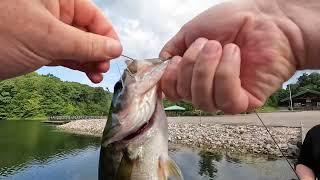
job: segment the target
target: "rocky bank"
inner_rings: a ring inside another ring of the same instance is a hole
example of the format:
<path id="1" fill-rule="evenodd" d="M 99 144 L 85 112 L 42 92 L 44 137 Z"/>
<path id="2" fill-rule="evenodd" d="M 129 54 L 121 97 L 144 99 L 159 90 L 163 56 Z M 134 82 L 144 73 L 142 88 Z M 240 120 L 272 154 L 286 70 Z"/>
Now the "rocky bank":
<path id="1" fill-rule="evenodd" d="M 180 144 L 195 147 L 204 148 L 210 150 L 224 150 L 239 153 L 261 154 L 268 155 L 281 156 L 281 154 L 270 136 L 264 127 L 253 125 L 233 125 L 190 123 L 175 123 L 171 121 L 169 124 L 169 142 L 175 144 Z M 286 156 L 295 157 L 298 153 L 297 143 L 301 143 L 301 135 L 300 128 L 284 127 L 268 127 L 271 133 Z M 58 126 L 59 129 L 79 134 L 91 135 L 96 136 L 101 136 L 106 122 L 106 120 L 80 120 L 78 121 L 74 121 L 64 125 Z"/>

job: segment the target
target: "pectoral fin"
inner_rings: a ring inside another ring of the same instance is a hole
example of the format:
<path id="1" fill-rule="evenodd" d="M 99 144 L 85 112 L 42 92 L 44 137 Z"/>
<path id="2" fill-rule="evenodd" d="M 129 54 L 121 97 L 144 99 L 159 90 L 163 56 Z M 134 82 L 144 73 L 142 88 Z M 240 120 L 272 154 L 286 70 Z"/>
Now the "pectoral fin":
<path id="1" fill-rule="evenodd" d="M 127 157 L 128 156 L 124 155 L 121 161 L 118 171 L 117 170 L 117 175 L 116 180 L 129 180 L 131 179 L 132 169 L 134 165 L 134 162 Z"/>
<path id="2" fill-rule="evenodd" d="M 184 179 L 180 169 L 175 162 L 171 159 L 164 159 L 160 157 L 159 160 L 159 165 L 158 169 L 159 179 L 162 180 L 182 180 Z"/>

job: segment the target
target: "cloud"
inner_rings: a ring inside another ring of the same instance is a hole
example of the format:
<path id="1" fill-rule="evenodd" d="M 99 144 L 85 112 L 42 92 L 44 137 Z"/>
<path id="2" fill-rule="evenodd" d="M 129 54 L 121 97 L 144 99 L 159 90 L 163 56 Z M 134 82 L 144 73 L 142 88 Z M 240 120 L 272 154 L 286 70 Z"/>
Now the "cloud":
<path id="1" fill-rule="evenodd" d="M 181 26 L 206 9 L 219 2 L 216 0 L 202 0 L 201 2 L 192 0 L 163 0 L 159 1 L 151 0 L 120 0 L 122 1 L 115 0 L 113 1 L 97 0 L 97 4 L 101 7 L 109 18 L 110 18 L 119 34 L 124 48 L 124 53 L 136 58 L 140 58 L 157 57 L 161 49 L 166 42 L 171 37 L 181 28 Z"/>
<path id="2" fill-rule="evenodd" d="M 101 8 L 113 24 L 119 35 L 124 49 L 124 54 L 137 59 L 158 57 L 159 52 L 163 46 L 184 24 L 203 11 L 212 6 L 222 1 L 219 0 L 203 0 L 199 1 L 191 0 L 163 0 L 159 1 L 153 0 L 95 0 L 94 2 Z M 112 90 L 115 82 L 119 80 L 121 73 L 125 67 L 122 57 L 112 61 L 110 71 L 104 75 L 104 81 L 97 85 L 90 82 L 87 78 L 84 73 L 73 71 L 58 67 L 54 68 L 45 67 L 37 71 L 43 74 L 51 73 L 64 80 L 80 82 L 92 86 L 96 86 L 107 87 Z"/>

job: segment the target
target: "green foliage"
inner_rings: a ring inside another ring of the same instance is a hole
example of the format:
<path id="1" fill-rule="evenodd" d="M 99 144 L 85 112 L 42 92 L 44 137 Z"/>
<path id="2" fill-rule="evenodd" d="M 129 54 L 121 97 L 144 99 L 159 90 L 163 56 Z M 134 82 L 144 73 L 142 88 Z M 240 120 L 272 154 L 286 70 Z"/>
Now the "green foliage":
<path id="1" fill-rule="evenodd" d="M 183 111 L 171 112 L 167 112 L 165 113 L 169 116 L 208 116 L 215 115 L 215 113 L 208 113 L 195 108 L 193 106 L 190 102 L 182 101 L 180 101 L 175 103 L 168 101 L 170 100 L 165 99 L 163 102 L 164 107 L 168 107 L 176 105 L 182 107 L 183 107 L 187 110 Z"/>
<path id="2" fill-rule="evenodd" d="M 218 170 L 215 162 L 219 162 L 222 160 L 223 156 L 220 152 L 208 152 L 203 150 L 199 152 L 200 159 L 198 165 L 199 163 L 199 174 L 202 176 L 206 175 L 208 179 L 212 180 L 216 179 L 216 176 L 218 172 Z"/>
<path id="3" fill-rule="evenodd" d="M 50 74 L 48 75 L 39 75 L 36 73 L 32 73 L 21 77 L 0 82 L 0 119 L 13 119 L 42 118 L 50 116 L 70 115 L 71 116 L 79 115 L 100 116 L 104 116 L 108 114 L 108 110 L 111 102 L 111 94 L 107 92 L 102 88 L 95 88 L 78 83 L 70 82 L 63 82 L 58 78 Z"/>
<path id="4" fill-rule="evenodd" d="M 306 72 L 299 77 L 297 82 L 293 84 L 290 84 L 290 87 L 292 95 L 296 94 L 300 92 L 304 91 L 308 89 L 311 90 L 320 91 L 320 74 L 318 73 L 312 73 L 308 75 Z M 285 99 L 285 98 L 289 97 L 289 87 L 286 88 L 288 89 L 280 89 L 273 94 L 267 101 L 264 107 L 266 107 L 267 111 L 271 111 L 273 107 L 274 108 L 278 107 L 278 105 L 281 99 Z"/>
<path id="5" fill-rule="evenodd" d="M 277 111 L 277 107 L 268 106 L 264 106 L 258 109 L 256 110 L 261 113 L 261 112 L 264 113 L 273 112 Z"/>
<path id="6" fill-rule="evenodd" d="M 320 74 L 318 73 L 312 73 L 308 75 L 308 74 L 304 73 L 299 77 L 297 82 L 294 84 L 290 84 L 291 91 L 293 95 L 299 92 L 307 90 L 307 89 L 312 90 L 319 91 L 320 93 Z M 281 88 L 269 97 L 266 102 L 264 106 L 258 109 L 257 111 L 262 112 L 273 112 L 277 110 L 281 99 L 283 99 L 289 97 L 289 89 L 283 89 Z M 186 108 L 186 111 L 182 112 L 170 113 L 166 113 L 169 115 L 190 116 L 199 116 L 212 115 L 216 115 L 214 114 L 206 113 L 202 111 L 198 110 L 193 107 L 191 103 L 185 102 L 184 101 L 176 103 L 173 103 L 167 100 L 164 101 L 164 106 L 167 107 L 174 105 L 177 105 Z"/>

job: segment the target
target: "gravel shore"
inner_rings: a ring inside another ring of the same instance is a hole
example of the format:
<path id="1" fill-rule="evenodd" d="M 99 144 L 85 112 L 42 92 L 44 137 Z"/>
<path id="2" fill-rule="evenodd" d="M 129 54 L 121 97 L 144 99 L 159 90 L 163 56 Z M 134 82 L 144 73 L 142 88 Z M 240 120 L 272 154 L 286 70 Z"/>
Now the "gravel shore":
<path id="1" fill-rule="evenodd" d="M 208 149 L 209 150 L 218 150 L 222 149 L 228 151 L 239 153 L 262 154 L 268 155 L 281 156 L 281 154 L 264 127 L 255 125 L 232 125 L 209 123 L 176 123 L 173 121 L 169 121 L 169 143 L 178 144 Z M 290 127 L 268 127 L 271 133 L 286 156 L 295 157 L 298 153 L 297 143 L 301 143 L 301 135 L 300 128 Z M 107 120 L 78 120 L 57 127 L 62 130 L 74 133 L 97 136 L 101 137 L 106 121 Z"/>

